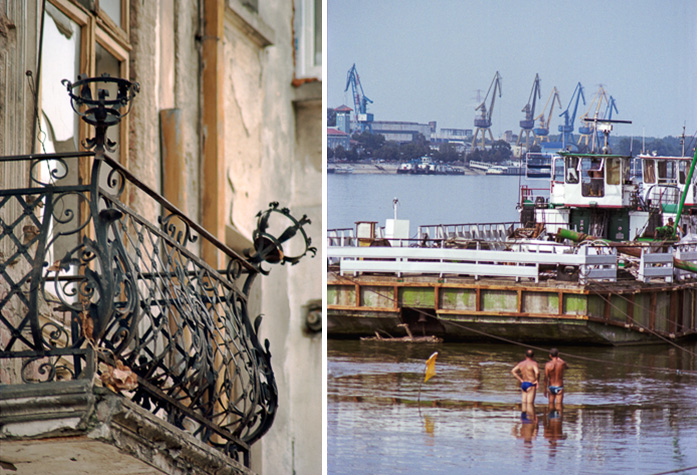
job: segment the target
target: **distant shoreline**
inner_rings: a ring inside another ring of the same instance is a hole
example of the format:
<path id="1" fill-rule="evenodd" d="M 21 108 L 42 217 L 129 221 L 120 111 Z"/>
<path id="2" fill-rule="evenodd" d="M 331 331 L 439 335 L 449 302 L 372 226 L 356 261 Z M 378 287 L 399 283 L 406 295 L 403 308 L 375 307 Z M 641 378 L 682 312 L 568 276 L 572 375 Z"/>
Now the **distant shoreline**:
<path id="1" fill-rule="evenodd" d="M 389 163 L 371 164 L 359 163 L 343 162 L 339 164 L 335 163 L 328 164 L 328 173 L 333 174 L 396 174 L 400 164 Z M 479 170 L 475 170 L 461 166 L 453 166 L 453 167 L 457 173 L 453 173 L 450 175 L 484 175 L 485 173 Z"/>

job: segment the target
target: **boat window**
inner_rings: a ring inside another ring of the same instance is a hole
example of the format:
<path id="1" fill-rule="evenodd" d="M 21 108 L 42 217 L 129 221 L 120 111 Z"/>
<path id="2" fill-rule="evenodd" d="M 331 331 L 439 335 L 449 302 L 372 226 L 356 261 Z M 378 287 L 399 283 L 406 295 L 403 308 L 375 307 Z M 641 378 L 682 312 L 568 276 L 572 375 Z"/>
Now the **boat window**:
<path id="1" fill-rule="evenodd" d="M 686 181 L 687 169 L 687 162 L 685 161 L 680 161 L 678 164 L 678 180 L 679 184 L 684 185 Z"/>
<path id="2" fill-rule="evenodd" d="M 554 159 L 554 181 L 559 182 L 563 182 L 564 180 L 564 160 L 560 157 L 558 157 Z"/>
<path id="3" fill-rule="evenodd" d="M 603 159 L 586 157 L 581 160 L 582 170 L 581 176 L 582 178 L 582 196 L 600 197 L 604 196 L 603 167 Z"/>
<path id="4" fill-rule="evenodd" d="M 643 181 L 646 183 L 656 183 L 655 172 L 655 160 L 644 160 L 643 175 Z"/>
<path id="5" fill-rule="evenodd" d="M 675 183 L 676 179 L 676 172 L 675 168 L 676 163 L 671 160 L 660 160 L 657 167 L 658 175 L 658 183 Z"/>
<path id="6" fill-rule="evenodd" d="M 620 159 L 618 158 L 606 159 L 607 165 L 607 183 L 611 185 L 618 185 L 620 182 Z"/>
<path id="7" fill-rule="evenodd" d="M 623 184 L 632 184 L 632 170 L 631 159 L 621 159 L 621 174 L 623 178 Z"/>
<path id="8" fill-rule="evenodd" d="M 566 183 L 574 184 L 579 182 L 579 172 L 578 174 L 579 162 L 578 157 L 565 157 L 566 179 Z"/>

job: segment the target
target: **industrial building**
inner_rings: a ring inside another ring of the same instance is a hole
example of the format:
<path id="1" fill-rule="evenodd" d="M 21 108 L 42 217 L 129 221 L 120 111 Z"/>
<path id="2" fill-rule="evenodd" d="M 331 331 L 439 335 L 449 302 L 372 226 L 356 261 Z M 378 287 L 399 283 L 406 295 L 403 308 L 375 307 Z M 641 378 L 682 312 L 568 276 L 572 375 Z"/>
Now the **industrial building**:
<path id="1" fill-rule="evenodd" d="M 431 135 L 436 132 L 436 122 L 434 121 L 427 124 L 422 124 L 415 122 L 393 121 L 373 121 L 372 124 L 373 133 L 383 135 L 386 140 L 401 143 L 405 143 L 413 141 L 418 135 L 422 135 L 426 140 L 430 140 Z"/>
<path id="2" fill-rule="evenodd" d="M 327 148 L 334 150 L 340 146 L 346 150 L 350 149 L 350 139 L 351 123 L 350 116 L 352 109 L 346 105 L 342 105 L 334 110 L 336 117 L 336 128 L 327 128 L 326 132 L 327 138 Z"/>
<path id="3" fill-rule="evenodd" d="M 333 128 L 327 128 L 327 148 L 334 150 L 340 146 L 345 150 L 348 150 L 350 146 L 350 135 L 340 130 Z"/>
<path id="4" fill-rule="evenodd" d="M 450 144 L 455 147 L 455 150 L 459 153 L 465 152 L 471 148 L 471 144 L 473 133 L 473 129 L 442 128 L 438 131 L 430 136 L 431 142 L 433 148 L 437 148 L 441 144 Z"/>

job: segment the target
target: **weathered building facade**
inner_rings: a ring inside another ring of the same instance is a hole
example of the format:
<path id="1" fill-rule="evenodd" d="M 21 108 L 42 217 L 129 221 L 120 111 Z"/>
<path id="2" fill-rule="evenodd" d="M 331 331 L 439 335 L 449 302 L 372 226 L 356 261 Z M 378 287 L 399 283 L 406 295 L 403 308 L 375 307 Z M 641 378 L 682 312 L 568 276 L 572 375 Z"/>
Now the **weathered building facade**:
<path id="1" fill-rule="evenodd" d="M 104 473 L 321 473 L 322 462 L 321 258 L 291 259 L 309 248 L 305 235 L 320 243 L 322 211 L 321 1 L 316 0 L 272 1 L 232 0 L 1 0 L 0 5 L 0 156 L 13 157 L 0 162 L 0 384 L 0 460 L 22 473 L 75 473 L 69 463 L 81 463 L 80 469 Z M 129 83 L 106 82 L 104 102 L 115 101 L 121 112 L 106 114 L 106 136 L 115 146 L 84 143 L 100 134 L 84 107 L 99 109 L 98 84 L 79 82 L 105 74 Z M 280 246 L 264 217 L 279 218 L 295 237 Z M 42 352 L 51 353 L 51 362 L 26 363 Z M 258 221 L 258 211 L 271 210 Z"/>

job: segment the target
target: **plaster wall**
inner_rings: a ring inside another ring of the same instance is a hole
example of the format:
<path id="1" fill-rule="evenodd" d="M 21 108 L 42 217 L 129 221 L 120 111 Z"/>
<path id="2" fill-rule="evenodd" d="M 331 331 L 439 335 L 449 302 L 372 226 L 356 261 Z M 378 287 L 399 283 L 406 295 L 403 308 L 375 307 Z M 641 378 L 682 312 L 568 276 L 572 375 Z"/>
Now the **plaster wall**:
<path id="1" fill-rule="evenodd" d="M 31 89 L 36 87 L 37 69 L 36 0 L 0 0 L 0 155 L 16 155 L 32 153 L 32 121 L 35 99 Z M 0 189 L 29 186 L 28 168 L 25 162 L 9 162 L 0 164 Z M 6 360 L 6 364 L 0 368 L 0 382 L 21 382 L 20 370 L 21 360 Z M 18 298 L 13 298 L 8 308 L 4 309 L 3 316 L 15 324 L 19 323 L 22 305 Z M 6 270 L 13 280 L 18 280 L 26 271 L 28 265 L 24 259 L 19 259 Z M 10 205 L 3 207 L 2 220 L 7 223 L 14 223 L 21 215 L 21 207 Z M 9 239 L 2 239 L 0 243 L 0 259 L 9 259 L 16 249 L 14 243 Z M 4 347 L 12 336 L 4 328 L 0 333 L 0 347 Z M 0 279 L 0 295 L 6 295 L 10 290 L 4 279 Z"/>
<path id="2" fill-rule="evenodd" d="M 260 210 L 267 208 L 268 204 L 259 201 L 258 188 L 264 177 L 274 174 L 269 170 L 262 170 L 262 109 L 265 93 L 261 83 L 261 78 L 264 67 L 264 51 L 243 33 L 233 28 L 228 24 L 225 29 L 224 52 L 225 68 L 225 88 L 227 92 L 225 100 L 225 170 L 227 181 L 225 200 L 232 209 L 227 215 L 235 226 L 247 236 L 251 236 L 255 223 L 251 218 Z"/>
<path id="3" fill-rule="evenodd" d="M 259 13 L 248 12 L 238 0 L 226 0 L 226 17 L 223 41 L 224 75 L 224 135 L 226 185 L 223 198 L 226 204 L 226 220 L 249 240 L 256 224 L 255 215 L 273 200 L 290 209 L 297 218 L 306 213 L 313 221 L 308 230 L 314 245 L 321 245 L 321 88 L 313 87 L 312 100 L 297 100 L 298 88 L 293 86 L 293 3 L 279 0 L 259 3 Z M 264 314 L 260 339 L 270 339 L 273 366 L 279 391 L 279 408 L 274 424 L 267 435 L 253 448 L 252 469 L 260 473 L 321 473 L 321 423 L 322 351 L 320 335 L 307 333 L 304 325 L 308 302 L 321 300 L 321 256 L 306 259 L 296 266 L 273 266 L 270 276 L 258 280 L 260 292 L 252 295 L 250 315 Z M 141 93 L 131 121 L 131 154 L 138 163 L 128 163 L 145 180 L 160 184 L 160 161 L 149 158 L 161 156 L 157 113 L 163 108 L 181 109 L 185 145 L 187 213 L 200 221 L 199 191 L 205 184 L 199 182 L 200 152 L 200 69 L 198 33 L 201 29 L 198 5 L 165 2 L 132 2 L 133 18 L 131 76 L 141 83 Z M 285 251 L 291 254 L 299 250 L 290 248 Z M 239 22 L 240 15 L 250 23 Z"/>
<path id="4" fill-rule="evenodd" d="M 258 19 L 273 32 L 273 44 L 264 47 L 244 32 L 226 23 L 225 49 L 226 85 L 229 95 L 226 101 L 226 159 L 227 172 L 233 186 L 226 190 L 231 201 L 234 224 L 249 236 L 254 225 L 248 218 L 275 200 L 290 208 L 296 219 L 307 213 L 313 223 L 306 229 L 316 245 L 321 245 L 322 226 L 321 149 L 321 89 L 313 85 L 314 94 L 309 101 L 293 85 L 293 2 L 272 1 L 259 3 Z M 260 337 L 270 339 L 273 366 L 279 390 L 279 409 L 273 426 L 259 444 L 258 464 L 252 466 L 263 473 L 321 473 L 322 459 L 322 391 L 322 358 L 321 335 L 308 333 L 304 328 L 308 302 L 322 300 L 321 255 L 312 259 L 308 257 L 295 266 L 275 266 L 268 277 L 261 279 L 261 312 L 264 316 Z M 303 250 L 288 248 L 285 252 L 292 254 Z M 234 0 L 227 2 L 234 7 Z"/>

